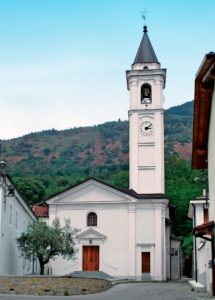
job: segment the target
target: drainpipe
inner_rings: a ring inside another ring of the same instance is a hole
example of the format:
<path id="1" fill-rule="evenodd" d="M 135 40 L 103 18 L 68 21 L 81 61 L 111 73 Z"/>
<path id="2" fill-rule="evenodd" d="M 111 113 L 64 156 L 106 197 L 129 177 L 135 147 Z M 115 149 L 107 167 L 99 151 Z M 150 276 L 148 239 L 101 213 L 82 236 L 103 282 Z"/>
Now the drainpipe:
<path id="1" fill-rule="evenodd" d="M 195 255 L 194 253 L 195 257 L 195 281 L 198 282 L 197 265 L 198 267 L 197 258 L 197 249 L 196 242 L 196 238 L 194 235 L 194 245 Z M 196 208 L 194 204 L 192 202 L 192 204 L 194 211 L 194 228 L 196 225 Z"/>
<path id="2" fill-rule="evenodd" d="M 2 244 L 3 246 L 3 235 L 2 230 L 3 226 L 2 222 L 3 224 L 3 206 L 4 196 L 3 185 L 1 181 L 2 180 L 4 179 L 0 177 L 0 246 L 1 244 L 0 251 L 0 257 L 2 257 L 3 248 Z M 2 275 L 2 258 L 0 261 L 0 275 Z"/>
<path id="3" fill-rule="evenodd" d="M 212 247 L 212 296 L 215 296 L 215 240 L 214 236 L 215 230 L 215 225 L 213 225 L 213 230 L 212 232 L 213 236 L 211 241 Z"/>
<path id="4" fill-rule="evenodd" d="M 35 260 L 34 254 L 33 252 L 32 265 L 32 274 L 35 274 L 34 266 Z"/>
<path id="5" fill-rule="evenodd" d="M 169 255 L 170 269 L 170 281 L 172 278 L 172 267 L 171 252 L 171 230 L 169 227 Z"/>

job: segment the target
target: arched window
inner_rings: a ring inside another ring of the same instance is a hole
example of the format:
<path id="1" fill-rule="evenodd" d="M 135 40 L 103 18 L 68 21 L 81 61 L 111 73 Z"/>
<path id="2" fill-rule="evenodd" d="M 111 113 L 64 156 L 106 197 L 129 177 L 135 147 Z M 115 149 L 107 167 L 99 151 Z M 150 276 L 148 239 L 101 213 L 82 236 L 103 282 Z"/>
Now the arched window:
<path id="1" fill-rule="evenodd" d="M 87 226 L 97 226 L 97 217 L 96 213 L 92 212 L 90 212 L 87 216 Z"/>
<path id="2" fill-rule="evenodd" d="M 150 85 L 146 83 L 147 84 L 143 84 L 141 87 L 141 103 L 148 104 L 152 102 L 151 86 Z"/>

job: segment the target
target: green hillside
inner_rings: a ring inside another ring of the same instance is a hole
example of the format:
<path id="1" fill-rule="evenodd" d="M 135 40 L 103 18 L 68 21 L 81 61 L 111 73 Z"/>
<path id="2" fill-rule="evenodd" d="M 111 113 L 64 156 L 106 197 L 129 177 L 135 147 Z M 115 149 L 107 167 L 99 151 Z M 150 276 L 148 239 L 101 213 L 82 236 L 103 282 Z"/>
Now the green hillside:
<path id="1" fill-rule="evenodd" d="M 21 189 L 28 201 L 36 202 L 48 197 L 88 177 L 95 177 L 124 187 L 128 187 L 128 175 L 127 177 L 129 148 L 128 139 L 128 122 L 119 120 L 90 127 L 82 127 L 59 131 L 53 129 L 36 133 L 32 133 L 18 138 L 4 141 L 0 141 L 0 159 L 7 161 L 7 171 L 18 185 L 22 187 L 20 183 L 24 181 L 24 185 Z M 191 101 L 179 106 L 173 107 L 165 111 L 165 155 L 167 159 L 170 154 L 177 153 L 183 158 L 190 159 L 191 155 L 192 124 L 193 106 L 193 101 Z M 37 193 L 26 195 L 26 184 L 31 186 L 31 182 L 37 182 L 43 192 Z M 123 182 L 118 182 L 119 172 L 125 176 Z"/>
<path id="2" fill-rule="evenodd" d="M 59 131 L 53 129 L 36 133 L 32 133 L 15 139 L 0 141 L 0 160 L 5 160 L 7 163 L 7 171 L 13 179 L 21 193 L 29 203 L 35 203 L 43 200 L 89 177 L 94 177 L 105 181 L 116 186 L 128 188 L 128 155 L 129 151 L 128 136 L 128 122 L 118 120 L 94 126 L 75 128 Z M 201 193 L 202 186 L 194 184 L 192 179 L 194 175 L 190 168 L 190 164 L 192 141 L 193 100 L 182 105 L 171 108 L 165 111 L 165 150 L 166 172 L 166 193 L 172 204 L 177 204 L 182 210 L 183 217 L 186 218 L 187 212 L 187 205 L 190 199 L 197 196 Z M 176 233 L 181 230 L 176 228 Z"/>
<path id="3" fill-rule="evenodd" d="M 128 165 L 128 153 L 129 149 L 128 142 L 128 122 L 119 120 L 91 127 L 82 127 L 59 131 L 53 129 L 36 133 L 32 133 L 18 138 L 4 141 L 0 141 L 0 159 L 5 160 L 8 164 L 8 171 L 13 177 L 22 176 L 31 176 L 58 175 L 72 175 L 78 171 L 82 173 L 86 176 L 95 176 L 106 177 L 106 172 L 122 169 L 127 169 Z M 184 158 L 190 158 L 190 148 L 192 136 L 192 116 L 193 102 L 192 101 L 179 106 L 168 109 L 165 113 L 165 134 L 166 156 L 176 151 Z M 188 155 L 184 155 L 183 147 L 187 149 Z M 188 112 L 182 114 L 179 111 Z M 177 150 L 177 145 L 181 146 Z"/>

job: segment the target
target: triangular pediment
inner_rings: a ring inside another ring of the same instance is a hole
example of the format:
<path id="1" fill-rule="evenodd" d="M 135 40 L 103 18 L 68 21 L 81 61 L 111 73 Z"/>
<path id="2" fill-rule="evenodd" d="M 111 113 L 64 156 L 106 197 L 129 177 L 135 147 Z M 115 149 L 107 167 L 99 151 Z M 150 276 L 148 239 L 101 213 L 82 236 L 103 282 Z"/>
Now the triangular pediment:
<path id="1" fill-rule="evenodd" d="M 49 205 L 52 204 L 61 204 L 96 203 L 119 203 L 136 202 L 135 198 L 124 193 L 118 189 L 96 180 L 90 179 L 66 191 L 61 193 L 54 197 L 46 201 Z"/>
<path id="2" fill-rule="evenodd" d="M 89 228 L 85 230 L 79 234 L 78 234 L 77 238 L 80 239 L 98 239 L 103 240 L 107 237 L 105 235 L 92 228 Z"/>

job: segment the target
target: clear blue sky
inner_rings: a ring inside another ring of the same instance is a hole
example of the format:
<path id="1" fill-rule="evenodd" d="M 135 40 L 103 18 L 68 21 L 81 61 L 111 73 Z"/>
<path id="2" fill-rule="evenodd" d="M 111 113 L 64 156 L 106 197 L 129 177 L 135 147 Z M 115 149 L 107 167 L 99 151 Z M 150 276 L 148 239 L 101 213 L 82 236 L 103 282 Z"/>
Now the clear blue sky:
<path id="1" fill-rule="evenodd" d="M 146 8 L 149 12 L 147 17 L 148 33 L 154 49 L 162 67 L 167 68 L 167 77 L 165 93 L 165 108 L 177 105 L 193 99 L 195 74 L 205 54 L 211 51 L 215 51 L 215 0 L 182 0 L 178 1 L 160 0 L 45 0 L 0 0 L 0 102 L 1 114 L 0 139 L 14 138 L 28 133 L 53 128 L 60 129 L 99 124 L 110 120 L 126 119 L 129 102 L 129 96 L 126 87 L 125 70 L 130 68 L 136 54 L 142 35 L 143 20 L 140 13 Z"/>

